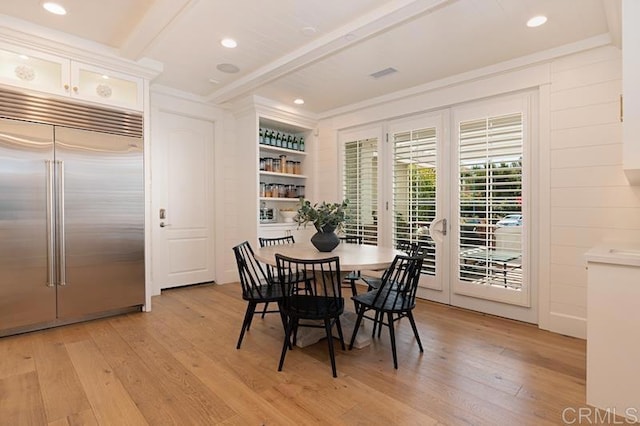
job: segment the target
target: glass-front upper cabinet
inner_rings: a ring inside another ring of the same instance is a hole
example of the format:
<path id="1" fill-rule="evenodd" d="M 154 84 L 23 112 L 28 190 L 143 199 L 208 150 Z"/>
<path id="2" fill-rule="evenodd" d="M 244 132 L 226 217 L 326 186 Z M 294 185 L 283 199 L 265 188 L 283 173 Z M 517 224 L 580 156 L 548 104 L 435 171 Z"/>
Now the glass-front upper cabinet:
<path id="1" fill-rule="evenodd" d="M 57 95 L 65 96 L 115 107 L 120 107 L 139 111 L 143 110 L 144 80 L 140 78 L 46 53 L 0 43 L 0 84 L 5 84 Z"/>
<path id="2" fill-rule="evenodd" d="M 142 110 L 143 102 L 143 79 L 77 62 L 72 61 L 71 66 L 72 96 L 90 101 L 103 103 L 138 110 Z"/>
<path id="3" fill-rule="evenodd" d="M 7 49 L 3 46 L 0 46 L 0 82 L 11 85 L 61 95 L 67 95 L 69 92 L 69 83 L 70 61 L 66 59 L 44 53 L 21 49 Z"/>

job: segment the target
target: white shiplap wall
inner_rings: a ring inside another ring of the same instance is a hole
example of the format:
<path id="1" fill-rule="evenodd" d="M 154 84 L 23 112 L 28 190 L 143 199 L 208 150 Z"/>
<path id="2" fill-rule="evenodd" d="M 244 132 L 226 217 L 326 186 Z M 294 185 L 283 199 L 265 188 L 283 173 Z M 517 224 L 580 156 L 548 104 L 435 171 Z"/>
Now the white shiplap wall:
<path id="1" fill-rule="evenodd" d="M 539 272 L 540 304 L 539 318 L 541 327 L 560 333 L 585 338 L 586 334 L 586 292 L 587 274 L 584 253 L 590 248 L 604 242 L 640 242 L 640 188 L 629 186 L 622 168 L 622 131 L 619 119 L 619 97 L 621 93 L 621 51 L 614 46 L 604 46 L 557 58 L 546 63 L 492 77 L 484 81 L 469 81 L 430 92 L 416 93 L 403 99 L 322 120 L 320 124 L 319 170 L 330 170 L 337 165 L 337 129 L 393 119 L 399 114 L 408 115 L 430 109 L 445 108 L 450 105 L 473 100 L 473 92 L 479 98 L 540 86 L 540 143 L 545 145 L 543 158 L 539 163 L 539 204 L 540 234 L 549 236 L 541 239 Z M 321 198 L 334 198 L 339 191 L 339 183 L 331 177 L 319 191 Z"/>
<path id="2" fill-rule="evenodd" d="M 580 337 L 586 337 L 586 294 L 587 274 L 584 255 L 592 246 L 607 242 L 640 242 L 640 199 L 637 188 L 629 186 L 622 168 L 622 125 L 619 119 L 619 97 L 622 92 L 620 49 L 606 47 L 576 54 L 553 61 L 550 68 L 549 122 L 550 174 L 549 202 L 550 208 L 550 252 L 548 317 L 549 329 Z"/>

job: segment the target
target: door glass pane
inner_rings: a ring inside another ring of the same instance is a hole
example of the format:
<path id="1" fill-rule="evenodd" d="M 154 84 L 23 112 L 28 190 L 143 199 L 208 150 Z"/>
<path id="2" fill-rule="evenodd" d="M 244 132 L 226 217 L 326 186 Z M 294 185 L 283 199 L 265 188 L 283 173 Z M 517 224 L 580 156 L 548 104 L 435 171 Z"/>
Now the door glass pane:
<path id="1" fill-rule="evenodd" d="M 401 132 L 393 134 L 393 236 L 395 245 L 405 242 L 418 242 L 422 244 L 427 255 L 423 264 L 423 274 L 435 275 L 436 271 L 435 250 L 435 245 L 428 232 L 428 226 L 435 219 L 436 211 L 436 128 L 428 128 Z"/>
<path id="2" fill-rule="evenodd" d="M 347 218 L 344 231 L 346 236 L 361 236 L 364 244 L 378 245 L 378 224 L 377 217 L 378 195 L 378 184 L 377 180 L 378 170 L 378 163 L 377 138 L 371 138 L 362 140 L 345 142 L 344 146 L 343 183 L 343 197 L 350 201 L 346 210 Z"/>
<path id="3" fill-rule="evenodd" d="M 458 278 L 463 281 L 481 285 L 498 286 L 518 291 L 522 290 L 523 281 L 522 262 L 522 231 L 523 227 L 522 196 L 523 113 L 516 113 L 502 116 L 484 118 L 460 123 L 459 138 L 459 256 Z"/>

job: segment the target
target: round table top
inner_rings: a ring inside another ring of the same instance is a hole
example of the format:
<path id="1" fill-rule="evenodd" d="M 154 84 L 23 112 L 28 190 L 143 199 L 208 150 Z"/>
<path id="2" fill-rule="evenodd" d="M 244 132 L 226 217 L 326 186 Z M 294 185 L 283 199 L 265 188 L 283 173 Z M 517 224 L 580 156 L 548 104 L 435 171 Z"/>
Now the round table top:
<path id="1" fill-rule="evenodd" d="M 320 252 L 309 242 L 300 243 L 277 245 L 259 248 L 255 249 L 255 257 L 262 262 L 271 265 L 276 265 L 275 256 L 276 253 L 289 257 L 308 260 L 315 260 L 338 256 L 340 260 L 340 269 L 344 271 L 369 270 L 385 269 L 389 267 L 396 255 L 404 255 L 407 253 L 388 247 L 384 247 L 362 244 L 358 244 L 340 243 L 332 252 Z"/>

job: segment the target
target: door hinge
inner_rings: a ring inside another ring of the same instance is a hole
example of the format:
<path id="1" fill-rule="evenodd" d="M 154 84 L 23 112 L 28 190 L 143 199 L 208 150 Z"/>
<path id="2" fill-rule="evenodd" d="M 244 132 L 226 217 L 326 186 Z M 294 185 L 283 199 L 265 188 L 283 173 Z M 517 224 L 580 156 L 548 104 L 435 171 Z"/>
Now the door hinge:
<path id="1" fill-rule="evenodd" d="M 386 141 L 388 144 L 389 140 L 389 135 L 390 134 L 386 133 Z"/>
<path id="2" fill-rule="evenodd" d="M 385 203 L 385 208 L 388 212 L 389 208 L 389 204 L 388 201 L 386 202 Z"/>

